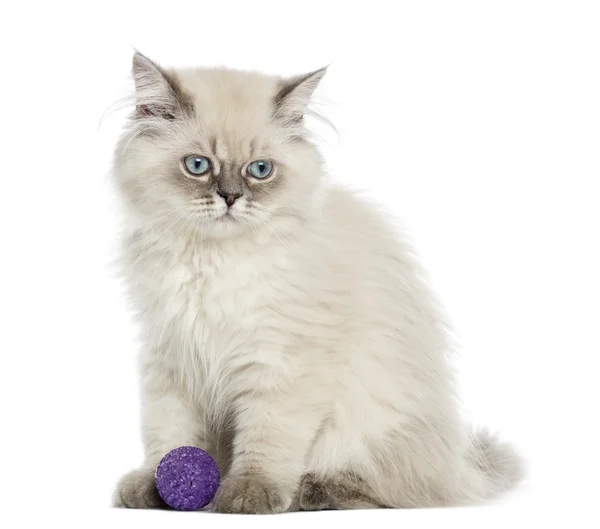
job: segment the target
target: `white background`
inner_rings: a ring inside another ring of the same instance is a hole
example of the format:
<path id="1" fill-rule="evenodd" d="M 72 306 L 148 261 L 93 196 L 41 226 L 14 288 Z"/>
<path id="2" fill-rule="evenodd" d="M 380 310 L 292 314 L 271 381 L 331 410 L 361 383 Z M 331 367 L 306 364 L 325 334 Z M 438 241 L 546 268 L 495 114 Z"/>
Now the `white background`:
<path id="1" fill-rule="evenodd" d="M 600 48 L 598 3 L 577 1 L 318 1 L 168 1 L 162 2 L 40 2 L 4 4 L 0 13 L 1 93 L 0 227 L 1 405 L 0 525 L 7 527 L 275 527 L 334 524 L 403 527 L 523 527 L 555 520 L 583 527 L 596 525 L 600 441 L 598 404 L 599 306 Z M 109 175 L 112 149 L 123 121 L 123 110 L 102 117 L 110 106 L 131 91 L 129 69 L 133 46 L 165 66 L 224 65 L 283 74 L 299 73 L 333 63 L 318 95 L 329 102 L 325 109 L 340 131 L 340 140 L 329 133 L 324 150 L 333 176 L 378 198 L 408 226 L 439 295 L 452 316 L 461 342 L 460 379 L 466 412 L 476 424 L 487 424 L 515 443 L 529 460 L 529 478 L 517 491 L 491 506 L 465 509 L 292 514 L 272 517 L 236 517 L 198 513 L 124 511 L 108 508 L 117 477 L 140 462 L 135 333 L 110 262 L 115 256 L 117 221 Z"/>

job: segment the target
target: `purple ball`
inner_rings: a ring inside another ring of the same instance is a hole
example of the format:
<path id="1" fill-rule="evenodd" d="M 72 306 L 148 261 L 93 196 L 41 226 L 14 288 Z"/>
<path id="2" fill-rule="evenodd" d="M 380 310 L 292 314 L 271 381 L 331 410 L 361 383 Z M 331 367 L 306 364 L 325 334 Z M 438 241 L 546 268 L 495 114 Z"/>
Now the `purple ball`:
<path id="1" fill-rule="evenodd" d="M 214 459 L 206 452 L 198 448 L 190 446 L 183 446 L 170 451 L 163 458 L 156 469 L 156 487 L 161 498 L 171 507 L 177 510 L 190 511 L 199 509 L 209 504 L 215 495 L 220 483 L 220 471 Z"/>

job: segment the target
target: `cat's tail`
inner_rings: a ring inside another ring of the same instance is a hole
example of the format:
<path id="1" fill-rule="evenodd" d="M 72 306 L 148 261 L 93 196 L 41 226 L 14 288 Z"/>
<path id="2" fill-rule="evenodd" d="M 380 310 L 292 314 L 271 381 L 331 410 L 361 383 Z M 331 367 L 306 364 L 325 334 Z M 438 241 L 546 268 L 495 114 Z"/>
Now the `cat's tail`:
<path id="1" fill-rule="evenodd" d="M 484 496 L 491 498 L 514 487 L 524 476 L 524 461 L 511 445 L 500 441 L 486 430 L 479 430 L 474 434 L 468 455 L 469 459 L 478 471 L 483 474 L 489 484 Z"/>

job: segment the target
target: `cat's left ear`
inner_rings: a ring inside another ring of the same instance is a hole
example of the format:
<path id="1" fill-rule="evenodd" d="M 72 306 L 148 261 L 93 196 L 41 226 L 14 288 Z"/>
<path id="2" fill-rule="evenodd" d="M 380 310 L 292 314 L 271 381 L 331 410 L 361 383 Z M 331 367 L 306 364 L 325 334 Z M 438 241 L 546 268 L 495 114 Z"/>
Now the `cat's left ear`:
<path id="1" fill-rule="evenodd" d="M 277 92 L 274 99 L 274 114 L 276 119 L 287 125 L 296 125 L 302 121 L 308 105 L 315 90 L 327 71 L 327 67 L 325 67 L 307 74 L 298 76 L 281 81 Z"/>

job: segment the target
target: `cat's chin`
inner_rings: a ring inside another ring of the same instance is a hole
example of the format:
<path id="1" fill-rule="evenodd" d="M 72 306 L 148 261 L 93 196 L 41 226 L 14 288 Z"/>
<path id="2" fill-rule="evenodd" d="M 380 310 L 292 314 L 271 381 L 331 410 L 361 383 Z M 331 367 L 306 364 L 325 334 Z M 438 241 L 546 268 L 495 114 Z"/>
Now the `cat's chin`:
<path id="1" fill-rule="evenodd" d="M 249 229 L 249 226 L 245 223 L 227 214 L 226 214 L 211 221 L 204 226 L 204 235 L 210 238 L 219 239 L 223 239 L 232 238 L 241 235 Z"/>

